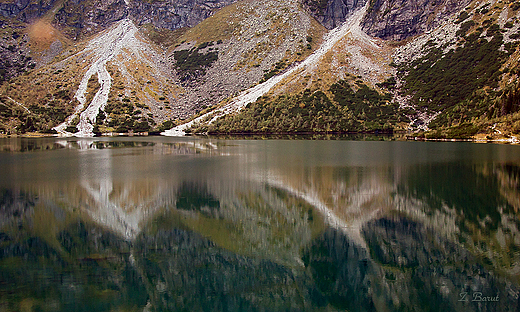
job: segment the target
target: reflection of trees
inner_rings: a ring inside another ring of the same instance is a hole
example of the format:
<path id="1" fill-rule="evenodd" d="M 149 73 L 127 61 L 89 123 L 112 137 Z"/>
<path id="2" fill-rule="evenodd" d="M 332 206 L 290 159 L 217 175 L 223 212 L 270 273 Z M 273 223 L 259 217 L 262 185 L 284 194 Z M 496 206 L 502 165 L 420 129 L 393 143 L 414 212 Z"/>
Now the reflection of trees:
<path id="1" fill-rule="evenodd" d="M 158 311 L 206 311 L 279 311 L 296 310 L 300 311 L 312 309 L 313 304 L 308 295 L 314 291 L 314 287 L 304 272 L 297 272 L 268 260 L 246 257 L 224 250 L 200 235 L 190 231 L 175 229 L 160 229 L 152 235 L 142 235 L 137 238 L 134 249 L 139 251 L 136 255 L 136 262 L 143 276 L 143 280 L 147 283 L 152 305 Z"/>
<path id="2" fill-rule="evenodd" d="M 130 244 L 119 236 L 95 224 L 70 215 L 70 211 L 54 205 L 50 202 L 43 203 L 36 201 L 35 205 L 28 204 L 23 215 L 13 214 L 8 223 L 0 228 L 0 302 L 0 306 L 8 311 L 109 311 L 115 308 L 129 308 L 146 305 L 147 295 L 129 259 Z"/>
<path id="3" fill-rule="evenodd" d="M 435 166 L 419 166 L 409 169 L 406 182 L 400 185 L 399 192 L 403 197 L 421 199 L 425 220 L 437 218 L 444 215 L 455 221 L 458 240 L 480 259 L 482 263 L 490 268 L 494 268 L 500 273 L 518 280 L 520 277 L 518 273 L 520 252 L 520 225 L 517 214 L 518 209 L 515 203 L 520 196 L 517 186 L 518 177 L 516 166 L 499 164 L 474 166 L 457 163 Z M 441 232 L 445 229 L 442 223 L 434 226 Z"/>
<path id="4" fill-rule="evenodd" d="M 374 219 L 363 226 L 363 235 L 367 241 L 368 249 L 362 248 L 341 231 L 330 229 L 317 238 L 304 250 L 303 257 L 304 263 L 309 270 L 324 301 L 341 310 L 356 311 L 502 311 L 514 310 L 519 306 L 514 295 L 520 288 L 511 285 L 509 281 L 497 276 L 479 263 L 479 259 L 457 244 L 440 237 L 432 230 L 419 223 L 400 217 Z M 486 296 L 499 296 L 500 302 L 487 303 L 459 301 L 461 291 L 469 293 L 480 291 Z"/>
<path id="5" fill-rule="evenodd" d="M 484 175 L 490 176 L 495 176 L 500 186 L 500 191 L 502 195 L 514 209 L 516 213 L 520 212 L 520 166 L 512 163 L 506 163 L 504 164 L 495 164 L 491 166 L 484 166 L 481 170 Z"/>
<path id="6" fill-rule="evenodd" d="M 191 182 L 182 184 L 177 190 L 175 204 L 155 215 L 143 228 L 147 235 L 153 235 L 157 229 L 179 228 L 192 230 L 211 240 L 219 246 L 228 250 L 242 255 L 260 257 L 291 266 L 300 266 L 299 253 L 300 249 L 324 229 L 323 220 L 308 203 L 282 190 L 259 183 L 251 183 L 243 182 L 234 184 L 231 189 L 221 183 L 210 184 Z"/>
<path id="7" fill-rule="evenodd" d="M 500 185 L 495 177 L 482 175 L 476 168 L 469 165 L 456 163 L 425 166 L 419 166 L 410 168 L 407 173 L 407 180 L 400 187 L 400 192 L 409 198 L 416 198 L 424 201 L 426 209 L 437 210 L 442 210 L 444 206 L 455 209 L 460 217 L 459 224 L 463 228 L 470 226 L 484 227 L 490 230 L 496 230 L 501 220 L 500 208 L 507 208 L 507 203 L 500 193 Z"/>
<path id="8" fill-rule="evenodd" d="M 0 298 L 0 304 L 15 310 L 30 301 L 35 309 L 61 311 L 75 310 L 82 311 L 125 309 L 143 309 L 148 302 L 155 311 L 202 310 L 211 307 L 212 311 L 285 310 L 310 310 L 314 304 L 309 295 L 316 292 L 313 283 L 294 258 L 302 247 L 321 231 L 322 219 L 309 213 L 310 208 L 282 191 L 259 185 L 255 188 L 249 188 L 236 198 L 218 198 L 206 186 L 193 183 L 181 186 L 177 193 L 178 210 L 174 206 L 163 210 L 150 221 L 135 239 L 128 241 L 117 231 L 111 231 L 92 221 L 83 214 L 75 214 L 69 206 L 61 207 L 48 199 L 30 197 L 15 202 L 13 192 L 4 192 L 5 210 L 18 215 L 18 210 L 7 206 L 25 207 L 23 217 L 12 219 L 0 229 L 0 278 L 9 284 L 0 284 L 0 292 L 7 291 L 14 295 Z M 243 244 L 242 249 L 232 250 L 218 246 L 215 242 L 227 246 L 225 240 L 233 240 Z M 290 267 L 265 258 L 290 262 Z M 35 230 L 40 222 L 48 228 Z M 247 252 L 257 257 L 246 257 Z M 249 246 L 256 250 L 247 251 Z"/>

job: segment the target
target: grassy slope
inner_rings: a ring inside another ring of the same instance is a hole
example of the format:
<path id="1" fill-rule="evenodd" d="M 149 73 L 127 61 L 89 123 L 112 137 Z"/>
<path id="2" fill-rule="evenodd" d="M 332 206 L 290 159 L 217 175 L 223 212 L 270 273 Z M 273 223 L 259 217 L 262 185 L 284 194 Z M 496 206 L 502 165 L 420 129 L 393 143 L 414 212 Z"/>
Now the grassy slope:
<path id="1" fill-rule="evenodd" d="M 362 38 L 350 34 L 341 40 L 310 70 L 295 72 L 271 90 L 268 94 L 235 115 L 223 117 L 209 127 L 204 125 L 196 126 L 190 130 L 194 133 L 291 133 L 314 132 L 385 132 L 403 129 L 407 120 L 403 111 L 398 110 L 395 104 L 390 103 L 390 95 L 387 89 L 379 87 L 392 73 L 393 69 L 389 66 L 392 49 L 383 42 L 378 42 L 381 48 L 376 50 Z M 264 76 L 266 79 L 282 71 L 288 64 L 279 61 L 273 69 Z M 316 36 L 308 39 L 309 45 L 318 46 L 322 41 L 315 41 Z M 299 60 L 311 54 L 310 48 Z M 320 29 L 316 25 L 312 29 Z M 313 23 L 318 23 L 313 19 Z"/>
<path id="2" fill-rule="evenodd" d="M 142 62 L 119 58 L 109 63 L 111 73 L 114 83 L 109 96 L 110 112 L 105 112 L 105 122 L 97 124 L 96 131 L 105 132 L 128 130 L 136 127 L 149 130 L 154 127 L 159 127 L 163 121 L 172 120 L 178 117 L 177 106 L 184 105 L 182 99 L 186 97 L 187 104 L 191 104 L 187 97 L 199 92 L 198 88 L 186 89 L 181 87 L 174 74 L 165 75 L 170 66 L 175 68 L 175 52 L 184 49 L 186 44 L 199 46 L 207 42 L 215 44 L 200 53 L 218 50 L 219 58 L 225 59 L 230 64 L 224 64 L 230 75 L 239 76 L 247 75 L 253 84 L 267 75 L 283 69 L 294 62 L 303 60 L 317 47 L 325 29 L 312 18 L 310 27 L 305 29 L 308 42 L 304 40 L 298 45 L 290 45 L 287 39 L 290 35 L 295 36 L 293 14 L 304 14 L 295 9 L 294 5 L 279 1 L 273 1 L 274 5 L 270 7 L 264 3 L 246 0 L 221 9 L 212 16 L 193 28 L 170 31 L 155 28 L 150 25 L 144 25 L 141 29 L 143 37 L 168 58 L 164 60 L 164 73 L 155 73 L 153 69 Z M 27 73 L 0 87 L 0 91 L 5 99 L 9 97 L 29 108 L 29 112 L 22 107 L 6 99 L 0 107 L 1 132 L 7 134 L 20 134 L 28 132 L 45 132 L 63 121 L 66 116 L 70 115 L 77 104 L 73 97 L 82 73 L 87 69 L 86 64 L 92 63 L 89 59 L 67 58 L 80 50 L 80 46 L 75 47 L 49 22 L 54 15 L 49 13 L 29 28 L 33 37 L 33 47 L 35 51 L 43 52 L 56 40 L 61 40 L 64 48 L 69 50 L 55 58 L 51 65 Z M 268 26 L 265 32 L 256 34 L 254 40 L 262 41 L 253 48 L 236 46 L 248 43 L 246 25 L 251 22 L 251 13 L 256 14 L 255 18 L 261 23 L 265 20 Z M 219 76 L 208 78 L 204 76 L 206 67 L 200 73 L 187 77 L 197 84 L 207 80 L 224 79 Z M 39 82 L 36 88 L 30 88 L 29 81 Z M 281 48 L 288 50 L 282 54 L 272 52 Z M 59 91 L 63 98 L 56 99 L 55 93 Z M 127 69 L 123 72 L 118 69 L 121 64 Z M 284 15 L 291 14 L 288 24 Z M 206 94 L 200 93 L 199 98 L 206 98 Z M 231 56 L 239 51 L 240 57 Z M 260 4 L 262 10 L 254 10 Z M 281 62 L 282 68 L 274 66 Z M 35 125 L 30 119 L 38 120 Z M 143 128 L 139 123 L 147 123 Z M 211 98 L 213 102 L 219 98 Z"/>
<path id="3" fill-rule="evenodd" d="M 417 59 L 413 62 L 399 67 L 399 76 L 404 82 L 403 95 L 411 97 L 411 102 L 421 111 L 440 113 L 428 126 L 433 130 L 417 136 L 432 139 L 444 139 L 467 138 L 490 140 L 505 140 L 520 133 L 518 77 L 519 67 L 518 33 L 520 29 L 517 16 L 520 11 L 513 1 L 497 2 L 493 5 L 473 3 L 460 13 L 455 21 L 461 27 L 457 32 L 457 45 L 438 46 L 435 40 L 427 42 L 423 47 L 426 55 Z"/>
<path id="4" fill-rule="evenodd" d="M 520 86 L 518 82 L 520 55 L 517 42 L 520 25 L 516 16 L 519 11 L 515 1 L 505 1 L 490 5 L 472 3 L 456 22 L 460 25 L 457 44 L 450 49 L 430 42 L 422 48 L 429 53 L 410 64 L 401 66 L 399 77 L 404 83 L 401 94 L 410 98 L 417 111 L 442 112 L 429 126 L 434 130 L 417 136 L 427 138 L 460 138 L 503 139 L 520 134 L 520 118 L 519 114 Z M 208 130 L 216 132 L 273 132 L 375 131 L 405 128 L 403 113 L 409 113 L 390 107 L 386 92 L 394 92 L 375 82 L 382 82 L 391 72 L 387 65 L 391 49 L 388 45 L 376 52 L 362 46 L 360 53 L 383 68 L 378 75 L 358 75 L 359 71 L 349 53 L 344 53 L 345 49 L 354 46 L 349 39 L 345 39 L 321 60 L 315 71 L 293 77 L 237 116 L 230 117 Z M 44 67 L 21 76 L 0 87 L 0 133 L 45 132 L 63 120 L 77 104 L 72 97 L 79 82 L 76 73 L 85 71 L 85 65 L 76 61 L 64 65 Z M 137 68 L 131 75 L 136 79 L 131 87 L 112 63 L 114 86 L 110 96 L 112 103 L 117 106 L 112 124 L 99 124 L 102 131 L 116 131 L 116 124 L 130 124 L 130 128 L 144 122 L 150 127 L 157 126 L 157 119 L 165 120 L 174 118 L 169 105 L 171 101 L 183 96 L 184 90 L 169 81 L 160 81 L 143 66 L 125 61 L 127 68 Z M 243 23 L 244 8 L 251 8 L 250 1 L 241 1 L 222 9 L 214 15 L 191 29 L 172 31 L 159 30 L 149 26 L 143 27 L 143 33 L 152 41 L 171 53 L 185 42 L 212 42 L 236 40 L 245 31 Z M 242 54 L 233 69 L 239 72 L 248 72 L 261 64 L 266 58 L 266 52 L 285 41 L 285 32 L 290 31 L 282 20 L 273 15 L 270 26 L 265 35 L 270 41 Z M 294 62 L 304 60 L 319 44 L 323 29 L 313 18 L 307 41 L 302 43 L 299 51 L 288 52 L 283 59 L 271 61 L 271 67 L 264 70 L 264 79 L 280 72 Z M 64 37 L 47 22 L 53 16 L 51 12 L 28 28 L 33 49 L 43 51 L 56 39 L 68 45 Z M 335 89 L 348 95 L 342 104 L 331 87 L 341 81 L 343 90 Z M 359 89 L 374 95 L 364 102 L 355 100 Z M 149 103 L 161 103 L 162 111 L 152 111 Z M 276 128 L 272 123 L 281 118 L 280 112 L 289 112 Z M 125 99 L 129 98 L 133 108 L 128 111 Z M 504 21 L 500 14 L 507 9 L 508 13 Z M 274 109 L 273 115 L 265 113 L 269 107 Z M 362 87 L 359 81 L 364 81 L 368 88 Z M 322 104 L 315 106 L 317 97 Z M 194 131 L 208 131 L 206 127 Z M 65 53 L 56 60 L 65 58 Z M 147 88 L 136 88 L 140 84 Z M 229 121 L 234 125 L 223 125 Z M 370 90 L 377 90 L 377 96 Z"/>
<path id="5" fill-rule="evenodd" d="M 404 85 L 400 90 L 401 97 L 409 97 L 414 110 L 383 110 L 377 95 L 367 102 L 355 105 L 356 81 L 360 78 L 384 98 L 385 92 L 394 91 L 394 84 L 387 85 L 380 83 L 391 75 L 392 70 L 381 69 L 389 65 L 380 59 L 389 59 L 392 48 L 387 44 L 382 44 L 385 48 L 378 50 L 362 49 L 361 53 L 377 64 L 383 64 L 376 79 L 368 75 L 356 76 L 357 69 L 346 48 L 353 46 L 346 38 L 335 50 L 324 57 L 313 72 L 295 75 L 281 84 L 272 92 L 236 115 L 227 117 L 210 126 L 194 127 L 193 132 L 236 133 L 294 132 L 373 131 L 405 129 L 403 113 L 414 119 L 420 113 L 439 114 L 430 124 L 431 132 L 417 134 L 421 138 L 472 138 L 490 140 L 502 140 L 520 134 L 520 87 L 518 80 L 520 26 L 517 17 L 520 5 L 515 0 L 490 4 L 473 2 L 455 22 L 460 26 L 456 44 L 443 44 L 442 39 L 436 38 L 423 46 L 424 54 L 412 62 L 400 65 L 398 76 Z M 341 105 L 330 87 L 341 80 L 347 81 L 355 92 L 349 92 L 347 87 L 342 91 L 350 94 L 347 100 L 351 105 Z M 326 106 L 312 104 L 317 95 Z M 372 114 L 371 109 L 376 105 L 383 114 Z M 421 44 L 420 38 L 411 38 L 411 44 Z"/>

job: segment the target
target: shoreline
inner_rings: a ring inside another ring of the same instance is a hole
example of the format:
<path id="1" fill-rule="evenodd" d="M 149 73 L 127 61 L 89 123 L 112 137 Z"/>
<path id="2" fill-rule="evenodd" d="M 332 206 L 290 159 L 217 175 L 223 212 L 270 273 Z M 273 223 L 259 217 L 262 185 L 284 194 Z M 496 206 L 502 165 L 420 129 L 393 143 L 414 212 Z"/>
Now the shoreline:
<path id="1" fill-rule="evenodd" d="M 484 143 L 507 144 L 515 145 L 520 144 L 520 139 L 517 137 L 491 139 L 481 138 L 427 138 L 409 135 L 409 132 L 395 131 L 386 131 L 378 132 L 368 131 L 366 132 L 292 132 L 272 133 L 268 132 L 260 133 L 200 133 L 194 134 L 188 133 L 185 137 L 204 137 L 232 139 L 237 138 L 280 139 L 275 137 L 301 138 L 302 139 L 314 137 L 338 137 L 361 136 L 384 137 L 388 138 L 394 136 L 394 140 L 409 141 L 438 142 L 466 142 L 483 144 Z M 20 134 L 10 135 L 0 134 L 0 138 L 85 138 L 73 135 L 67 136 L 56 134 L 30 133 Z M 143 133 L 105 133 L 87 138 L 117 137 L 144 137 L 148 136 L 152 137 L 156 136 L 161 137 L 160 132 Z"/>
<path id="2" fill-rule="evenodd" d="M 405 139 L 408 141 L 413 141 L 436 142 L 463 142 L 478 143 L 482 144 L 483 143 L 493 143 L 510 144 L 515 145 L 520 144 L 520 140 L 516 137 L 507 138 L 499 139 L 493 139 L 471 138 L 437 138 L 439 139 L 431 138 L 427 138 L 410 136 Z"/>

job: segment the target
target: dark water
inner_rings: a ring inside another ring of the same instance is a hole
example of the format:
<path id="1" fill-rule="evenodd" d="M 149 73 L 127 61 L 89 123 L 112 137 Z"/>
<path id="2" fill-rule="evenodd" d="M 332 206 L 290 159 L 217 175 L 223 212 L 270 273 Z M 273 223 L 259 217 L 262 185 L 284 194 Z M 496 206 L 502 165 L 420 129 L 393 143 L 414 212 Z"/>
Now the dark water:
<path id="1" fill-rule="evenodd" d="M 381 142 L 335 140 L 237 140 L 152 138 L 54 139 L 0 139 L 0 311 L 520 311 L 520 146 L 463 143 Z"/>

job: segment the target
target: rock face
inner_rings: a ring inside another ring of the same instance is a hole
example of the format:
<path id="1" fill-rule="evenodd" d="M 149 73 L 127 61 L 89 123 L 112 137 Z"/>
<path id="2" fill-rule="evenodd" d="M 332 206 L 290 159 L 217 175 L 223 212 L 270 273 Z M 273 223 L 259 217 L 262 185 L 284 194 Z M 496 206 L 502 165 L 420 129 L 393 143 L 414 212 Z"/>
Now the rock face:
<path id="1" fill-rule="evenodd" d="M 174 29 L 185 27 L 192 27 L 208 17 L 216 10 L 235 2 L 237 0 L 178 0 L 156 1 L 137 0 L 130 2 L 129 7 L 130 14 L 136 23 L 140 25 L 150 23 L 159 28 Z"/>
<path id="2" fill-rule="evenodd" d="M 35 63 L 32 59 L 29 48 L 27 44 L 28 40 L 27 35 L 19 35 L 24 30 L 10 28 L 4 32 L 6 37 L 0 39 L 0 83 L 35 67 Z"/>
<path id="3" fill-rule="evenodd" d="M 183 27 L 191 27 L 210 16 L 214 11 L 232 3 L 237 0 L 175 0 L 159 1 L 131 0 L 88 0 L 84 1 L 74 0 L 65 0 L 56 13 L 54 23 L 59 25 L 72 38 L 77 38 L 81 35 L 91 35 L 106 28 L 114 22 L 130 17 L 139 25 L 150 23 L 157 27 L 171 29 L 175 29 Z M 25 23 L 29 23 L 42 16 L 56 5 L 56 0 L 43 0 L 37 1 L 17 0 L 9 3 L 0 3 L 0 16 L 17 20 Z"/>
<path id="4" fill-rule="evenodd" d="M 370 0 L 368 11 L 363 23 L 363 29 L 370 35 L 384 39 L 397 40 L 402 40 L 407 38 L 424 32 L 436 27 L 449 16 L 457 12 L 471 2 L 470 0 L 464 0 L 460 1 L 456 0 L 416 0 L 412 1 L 404 0 Z M 335 28 L 345 21 L 347 16 L 357 9 L 365 5 L 367 0 L 302 0 L 302 4 L 306 7 L 307 11 L 312 15 L 324 26 L 328 29 Z"/>
<path id="5" fill-rule="evenodd" d="M 67 36 L 73 39 L 78 39 L 83 35 L 91 35 L 108 27 L 114 22 L 124 19 L 128 16 L 128 10 L 125 1 L 121 0 L 109 0 L 105 1 L 97 0 L 83 1 L 69 0 L 64 2 L 62 6 L 56 13 L 54 22 L 59 25 L 60 28 L 64 30 Z"/>
<path id="6" fill-rule="evenodd" d="M 46 12 L 54 6 L 57 1 L 53 0 L 47 0 L 49 1 L 42 0 L 38 1 L 22 0 L 16 0 L 16 1 L 0 3 L 0 16 L 7 18 L 16 18 L 20 21 L 24 22 L 28 22 L 35 18 L 42 16 Z"/>
<path id="7" fill-rule="evenodd" d="M 137 25 L 152 24 L 156 27 L 169 29 L 171 30 L 184 27 L 192 27 L 208 17 L 216 10 L 232 3 L 237 0 L 181 0 L 151 1 L 137 0 L 133 1 L 125 0 L 110 0 L 106 1 L 96 0 L 86 1 L 68 0 L 63 5 L 56 15 L 56 21 L 63 28 L 69 27 L 68 36 L 77 38 L 82 35 L 87 35 L 95 33 L 104 29 L 114 22 L 130 17 Z"/>
<path id="8" fill-rule="evenodd" d="M 406 0 L 370 0 L 369 8 L 363 24 L 363 29 L 367 34 L 384 39 L 397 40 L 402 40 L 415 35 L 421 34 L 438 26 L 449 16 L 457 12 L 471 2 L 470 0 L 416 0 L 412 1 Z"/>
<path id="9" fill-rule="evenodd" d="M 365 5 L 367 0 L 302 0 L 302 2 L 312 16 L 316 18 L 323 26 L 330 30 L 340 25 L 345 21 L 347 16 L 355 10 Z"/>
<path id="10" fill-rule="evenodd" d="M 224 250 L 200 235 L 190 231 L 172 229 L 170 230 L 160 230 L 153 236 L 142 235 L 135 241 L 136 254 L 135 261 L 145 280 L 154 285 L 151 289 L 150 297 L 155 299 L 152 304 L 157 311 L 200 310 L 210 306 L 212 311 L 251 311 L 286 310 L 303 311 L 312 309 L 313 299 L 308 294 L 318 292 L 309 281 L 309 277 L 303 274 L 297 276 L 288 268 L 271 261 L 246 257 Z"/>

